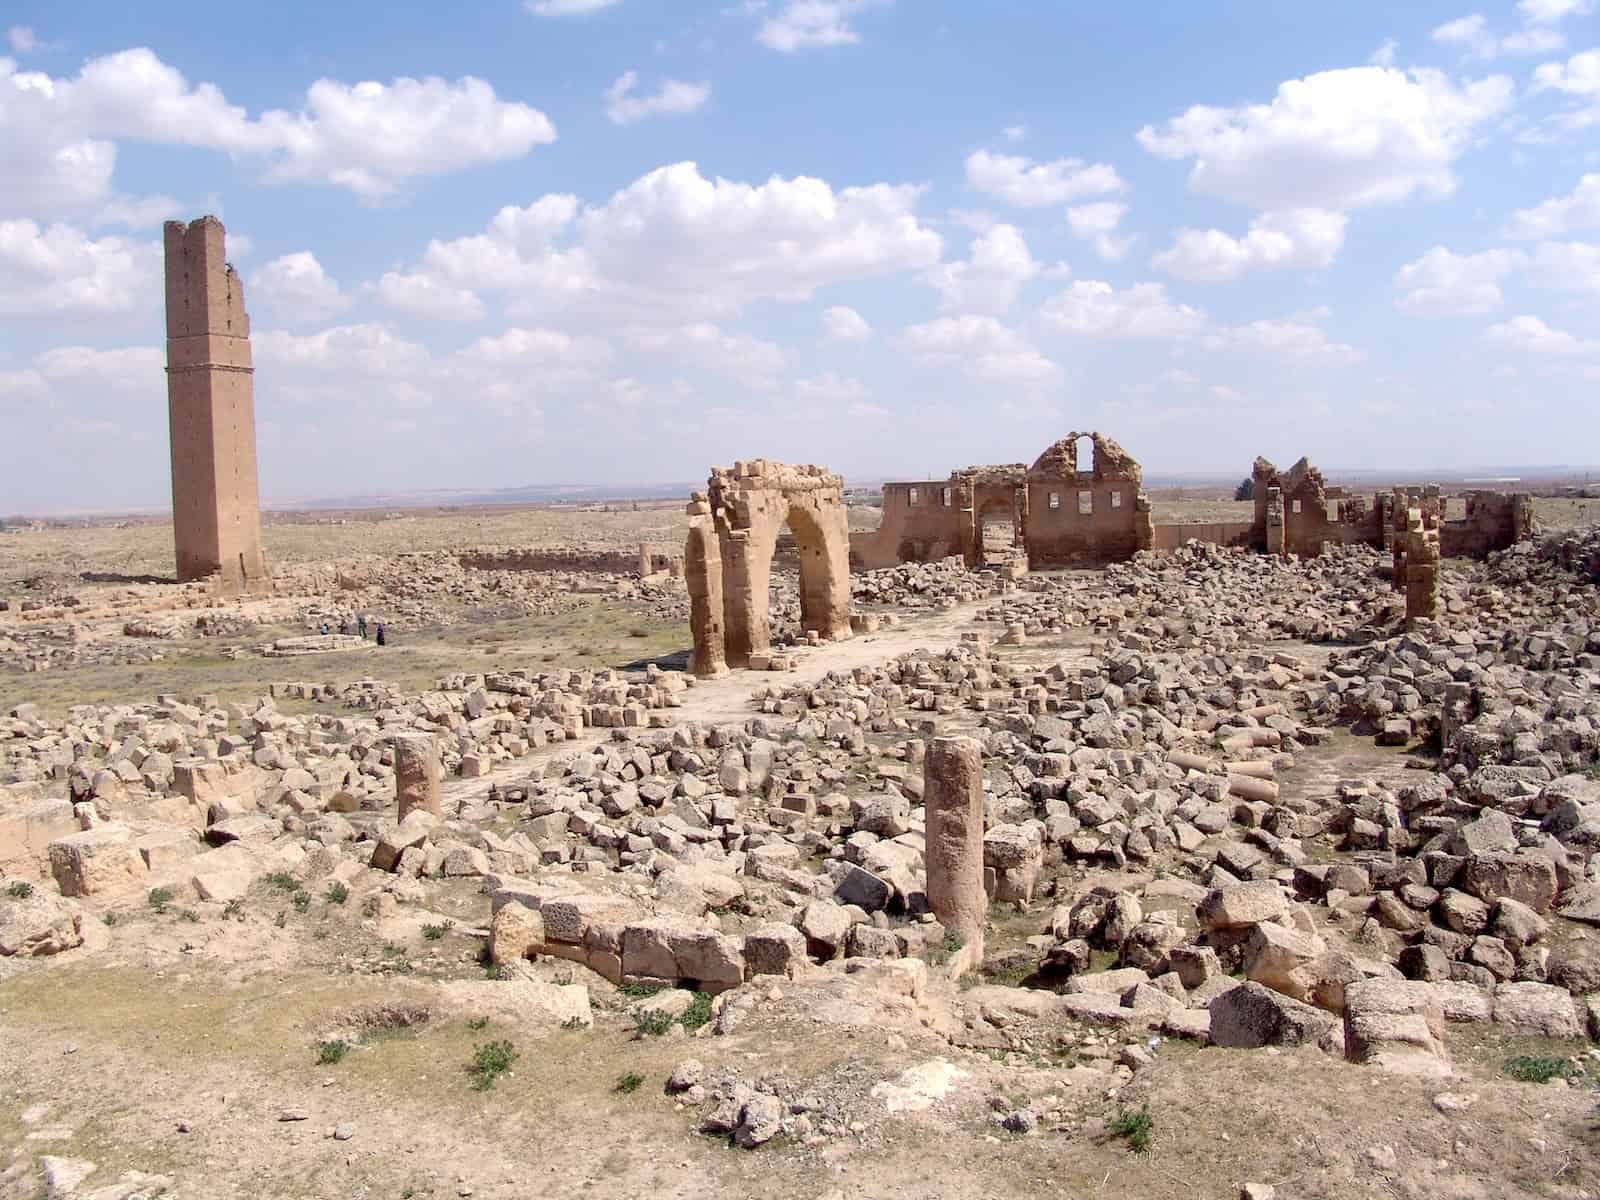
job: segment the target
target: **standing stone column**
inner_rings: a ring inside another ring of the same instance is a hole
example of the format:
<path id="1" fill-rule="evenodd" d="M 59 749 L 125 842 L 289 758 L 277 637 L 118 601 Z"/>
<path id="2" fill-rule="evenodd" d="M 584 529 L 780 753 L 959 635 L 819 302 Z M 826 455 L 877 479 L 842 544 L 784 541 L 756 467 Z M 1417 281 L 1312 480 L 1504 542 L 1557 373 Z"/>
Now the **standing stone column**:
<path id="1" fill-rule="evenodd" d="M 652 574 L 652 557 L 648 543 L 641 542 L 639 548 L 639 573 L 642 579 Z"/>
<path id="2" fill-rule="evenodd" d="M 422 809 L 436 817 L 441 816 L 441 793 L 442 767 L 435 738 L 425 734 L 400 734 L 391 739 L 394 753 L 399 820 L 403 821 L 411 811 Z"/>
<path id="3" fill-rule="evenodd" d="M 1423 516 L 1419 510 L 1412 509 L 1408 519 L 1406 575 L 1405 582 L 1406 616 L 1408 625 L 1424 619 L 1431 619 L 1437 617 L 1439 592 L 1440 540 L 1438 530 L 1426 528 Z"/>
<path id="4" fill-rule="evenodd" d="M 957 933 L 973 951 L 973 959 L 981 957 L 987 902 L 983 881 L 984 859 L 984 817 L 981 746 L 972 738 L 942 737 L 928 743 L 924 760 L 924 796 L 926 827 L 927 892 L 930 906 L 946 929 Z"/>

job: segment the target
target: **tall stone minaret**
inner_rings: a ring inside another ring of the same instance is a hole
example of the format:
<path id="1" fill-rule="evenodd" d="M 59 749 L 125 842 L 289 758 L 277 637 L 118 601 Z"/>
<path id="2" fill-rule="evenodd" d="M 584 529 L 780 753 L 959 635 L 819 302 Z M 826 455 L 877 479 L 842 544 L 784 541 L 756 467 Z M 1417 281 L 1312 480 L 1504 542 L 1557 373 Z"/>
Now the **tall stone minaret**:
<path id="1" fill-rule="evenodd" d="M 225 256 L 224 227 L 214 216 L 204 216 L 187 225 L 171 220 L 164 226 L 168 383 L 174 525 L 178 576 L 181 582 L 218 576 L 219 590 L 232 594 L 266 589 L 270 582 L 262 544 L 256 459 L 251 344 L 241 282 Z"/>

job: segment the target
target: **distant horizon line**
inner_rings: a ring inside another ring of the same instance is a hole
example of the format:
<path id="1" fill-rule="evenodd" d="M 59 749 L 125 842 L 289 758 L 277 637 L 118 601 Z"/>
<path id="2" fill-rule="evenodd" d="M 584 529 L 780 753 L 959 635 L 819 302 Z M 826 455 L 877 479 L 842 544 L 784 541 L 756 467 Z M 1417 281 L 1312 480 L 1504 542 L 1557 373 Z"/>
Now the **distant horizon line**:
<path id="1" fill-rule="evenodd" d="M 674 499 L 704 486 L 700 481 L 648 481 L 644 482 L 523 484 L 498 487 L 420 489 L 406 492 L 376 491 L 339 496 L 272 497 L 262 502 L 262 512 L 308 512 L 391 507 L 402 510 L 435 507 L 483 507 L 497 505 L 544 505 L 562 503 L 600 503 Z M 1320 467 L 1323 476 L 1331 481 L 1402 477 L 1420 482 L 1478 483 L 1483 484 L 1548 483 L 1600 473 L 1600 466 L 1556 465 L 1478 465 L 1462 468 Z M 171 504 L 88 508 L 22 509 L 0 512 L 0 520 L 21 520 L 171 516 Z M 1174 471 L 1145 467 L 1145 486 L 1161 487 L 1224 484 L 1246 477 L 1225 469 Z M 894 482 L 938 482 L 949 478 L 949 474 L 928 476 L 845 474 L 846 485 L 853 491 Z"/>

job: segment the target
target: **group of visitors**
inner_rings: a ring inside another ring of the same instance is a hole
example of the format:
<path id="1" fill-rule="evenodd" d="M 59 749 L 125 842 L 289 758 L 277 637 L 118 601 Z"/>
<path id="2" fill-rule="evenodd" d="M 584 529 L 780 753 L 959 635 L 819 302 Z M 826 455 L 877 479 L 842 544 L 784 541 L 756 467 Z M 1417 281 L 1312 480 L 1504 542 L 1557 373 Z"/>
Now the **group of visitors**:
<path id="1" fill-rule="evenodd" d="M 364 641 L 368 638 L 369 624 L 365 614 L 358 614 L 356 618 L 356 628 L 359 635 Z M 374 627 L 376 645 L 381 646 L 387 645 L 387 633 L 385 624 L 379 620 Z M 337 631 L 342 635 L 349 636 L 352 630 L 348 618 L 342 618 Z M 330 633 L 330 625 L 326 620 L 320 624 L 319 633 L 325 636 Z"/>

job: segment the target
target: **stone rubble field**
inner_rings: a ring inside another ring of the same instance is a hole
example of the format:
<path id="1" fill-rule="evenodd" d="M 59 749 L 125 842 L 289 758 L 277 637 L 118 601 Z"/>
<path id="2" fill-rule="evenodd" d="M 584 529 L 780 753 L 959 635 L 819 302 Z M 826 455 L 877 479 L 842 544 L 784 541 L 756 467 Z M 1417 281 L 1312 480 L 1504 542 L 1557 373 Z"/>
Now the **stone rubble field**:
<path id="1" fill-rule="evenodd" d="M 374 678 L 311 682 L 296 662 L 263 657 L 253 699 L 171 694 L 52 713 L 22 696 L 0 718 L 0 1200 L 177 1196 L 907 1196 L 1600 1197 L 1600 529 L 1549 532 L 1480 563 L 1447 562 L 1437 621 L 1407 625 L 1383 555 L 1354 547 L 1302 563 L 1198 544 L 1088 572 L 970 572 L 954 559 L 853 576 L 856 639 L 805 646 L 794 576 L 774 575 L 775 668 L 708 682 L 665 668 L 458 669 L 423 691 Z M 374 606 L 435 623 L 444 600 L 557 606 L 590 584 L 562 573 L 468 570 L 443 555 L 344 575 L 282 619 L 316 625 Z M 934 738 L 971 738 L 982 760 L 984 931 L 975 941 L 941 925 L 929 905 L 929 806 Z M 121 624 L 113 640 L 159 643 L 165 617 L 133 586 L 80 604 L 46 588 L 32 613 Z M 681 621 L 683 584 L 665 574 L 593 584 Z M 12 636 L 0 652 L 38 663 L 42 640 Z"/>

